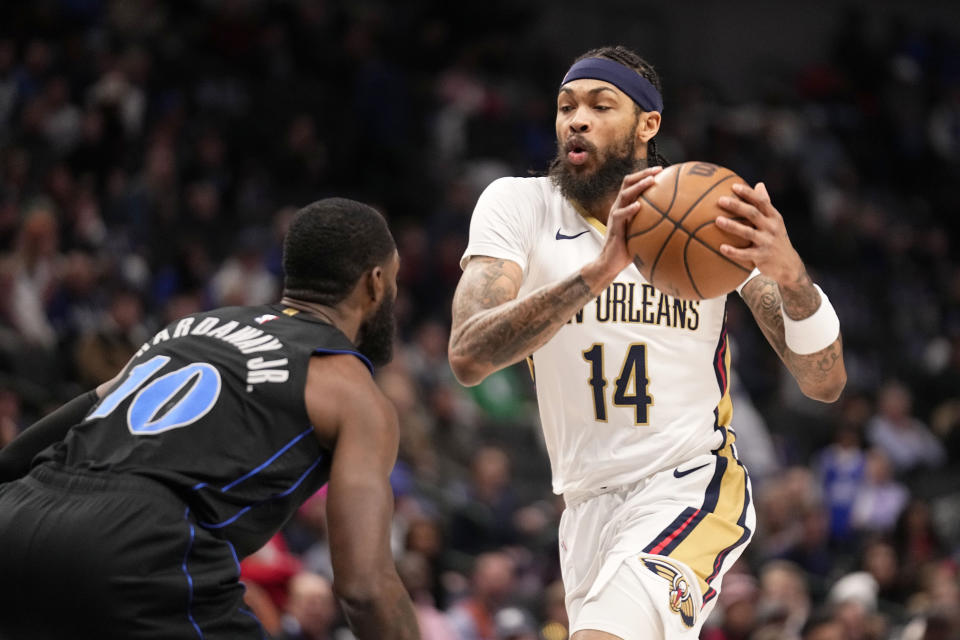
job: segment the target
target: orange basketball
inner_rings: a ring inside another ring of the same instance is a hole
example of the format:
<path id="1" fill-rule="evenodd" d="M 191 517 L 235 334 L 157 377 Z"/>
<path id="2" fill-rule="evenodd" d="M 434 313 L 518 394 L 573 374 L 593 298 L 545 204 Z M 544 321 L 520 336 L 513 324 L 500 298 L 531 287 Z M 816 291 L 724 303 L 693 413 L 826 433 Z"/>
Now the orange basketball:
<path id="1" fill-rule="evenodd" d="M 627 245 L 637 267 L 646 280 L 659 290 L 682 299 L 695 300 L 717 297 L 730 292 L 746 279 L 754 265 L 740 263 L 720 254 L 719 246 L 725 243 L 737 247 L 750 245 L 748 241 L 723 231 L 716 226 L 715 219 L 722 214 L 749 225 L 745 219 L 732 216 L 716 204 L 718 198 L 725 195 L 734 196 L 731 185 L 744 182 L 738 175 L 726 168 L 706 162 L 687 162 L 668 167 L 656 176 L 654 184 L 642 194 L 643 206 L 631 223 L 627 236 Z"/>

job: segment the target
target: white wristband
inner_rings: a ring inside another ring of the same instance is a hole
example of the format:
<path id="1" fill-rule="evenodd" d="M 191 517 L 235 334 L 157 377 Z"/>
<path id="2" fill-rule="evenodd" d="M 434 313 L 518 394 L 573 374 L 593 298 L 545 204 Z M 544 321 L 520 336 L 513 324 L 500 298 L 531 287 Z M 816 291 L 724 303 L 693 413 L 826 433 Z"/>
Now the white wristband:
<path id="1" fill-rule="evenodd" d="M 834 309 L 827 296 L 818 285 L 814 285 L 820 295 L 821 302 L 817 310 L 810 316 L 801 320 L 792 320 L 781 307 L 781 312 L 784 322 L 784 329 L 786 346 L 792 351 L 800 355 L 806 355 L 815 353 L 827 347 L 835 341 L 839 335 L 840 327 L 839 320 Z"/>

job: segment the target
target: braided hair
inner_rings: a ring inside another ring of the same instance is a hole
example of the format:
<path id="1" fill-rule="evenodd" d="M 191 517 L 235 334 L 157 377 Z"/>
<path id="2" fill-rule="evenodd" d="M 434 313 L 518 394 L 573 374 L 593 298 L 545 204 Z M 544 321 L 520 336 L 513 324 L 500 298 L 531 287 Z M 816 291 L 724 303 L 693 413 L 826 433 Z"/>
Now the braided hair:
<path id="1" fill-rule="evenodd" d="M 602 58 L 611 60 L 632 69 L 647 80 L 662 94 L 661 80 L 653 66 L 633 51 L 621 45 L 615 45 L 593 49 L 578 57 L 575 62 L 589 58 Z M 647 166 L 659 165 L 665 167 L 670 165 L 669 161 L 658 152 L 655 136 L 647 142 Z M 638 114 L 641 110 L 638 104 L 634 106 Z"/>

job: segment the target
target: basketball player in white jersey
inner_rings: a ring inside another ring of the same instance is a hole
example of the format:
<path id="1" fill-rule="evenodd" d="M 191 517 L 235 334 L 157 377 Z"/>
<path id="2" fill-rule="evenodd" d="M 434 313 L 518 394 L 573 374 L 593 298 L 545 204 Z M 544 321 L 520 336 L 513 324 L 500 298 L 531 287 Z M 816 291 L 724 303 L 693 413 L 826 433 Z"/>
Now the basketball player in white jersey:
<path id="1" fill-rule="evenodd" d="M 651 287 L 635 267 L 624 243 L 629 222 L 642 205 L 639 198 L 663 164 L 654 147 L 663 109 L 658 79 L 651 66 L 625 47 L 592 50 L 574 63 L 559 86 L 556 120 L 558 154 L 547 177 L 498 179 L 487 188 L 476 205 L 454 304 L 449 356 L 455 375 L 466 385 L 476 384 L 493 372 L 530 356 L 555 490 L 567 502 L 560 526 L 560 552 L 572 640 L 695 638 L 717 599 L 723 574 L 741 554 L 756 528 L 749 479 L 736 454 L 729 386 L 730 355 L 725 327 L 725 296 L 696 302 L 678 300 Z M 750 221 L 754 228 L 720 217 L 717 226 L 752 242 L 743 250 L 724 245 L 722 254 L 757 266 L 738 290 L 774 349 L 807 395 L 827 403 L 837 399 L 846 381 L 838 319 L 824 293 L 812 283 L 763 184 L 721 201 L 723 208 Z"/>

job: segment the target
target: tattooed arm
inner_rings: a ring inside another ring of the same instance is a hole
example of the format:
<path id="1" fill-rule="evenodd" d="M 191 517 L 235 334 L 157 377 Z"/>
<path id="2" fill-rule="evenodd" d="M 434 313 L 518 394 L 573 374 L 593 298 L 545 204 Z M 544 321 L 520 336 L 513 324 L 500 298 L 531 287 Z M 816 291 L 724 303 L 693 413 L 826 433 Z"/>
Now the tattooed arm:
<path id="1" fill-rule="evenodd" d="M 449 348 L 449 359 L 455 375 L 464 385 L 475 385 L 495 371 L 522 360 L 544 344 L 578 311 L 610 282 L 600 274 L 584 276 L 585 268 L 555 284 L 543 287 L 520 299 L 516 299 L 522 274 L 519 265 L 510 261 L 478 256 L 472 258 L 466 267 L 454 297 L 453 308 L 453 323 Z"/>
<path id="2" fill-rule="evenodd" d="M 820 294 L 813 285 L 802 261 L 789 240 L 781 214 L 773 207 L 765 186 L 759 182 L 756 188 L 733 185 L 738 198 L 721 198 L 717 203 L 723 208 L 748 220 L 752 227 L 722 216 L 717 219 L 717 227 L 751 241 L 751 246 L 741 249 L 721 244 L 721 253 L 739 261 L 756 264 L 762 275 L 755 277 L 742 288 L 741 295 L 751 310 L 765 336 L 807 396 L 825 402 L 833 402 L 838 398 L 847 382 L 842 349 L 842 336 L 838 335 L 835 341 L 820 351 L 805 355 L 798 354 L 787 348 L 781 309 L 793 320 L 803 320 L 816 312 L 821 302 Z"/>
<path id="3" fill-rule="evenodd" d="M 800 320 L 810 316 L 816 311 L 821 301 L 819 294 L 804 269 L 801 276 L 789 285 L 779 285 L 771 278 L 761 275 L 754 278 L 743 287 L 742 296 L 767 339 L 798 383 L 806 396 L 825 402 L 833 402 L 838 398 L 846 383 L 846 376 L 842 348 L 842 336 L 838 335 L 837 339 L 826 348 L 812 354 L 802 355 L 793 352 L 786 346 L 781 308 L 791 319 Z"/>
<path id="4" fill-rule="evenodd" d="M 522 281 L 522 269 L 515 262 L 483 256 L 474 256 L 467 264 L 454 296 L 453 319 L 448 355 L 454 374 L 464 385 L 476 385 L 493 372 L 520 361 L 546 343 L 578 311 L 590 300 L 598 295 L 631 261 L 625 242 L 627 225 L 640 208 L 639 195 L 652 184 L 659 167 L 627 175 L 607 220 L 607 237 L 600 256 L 559 282 L 542 287 L 517 300 Z"/>

